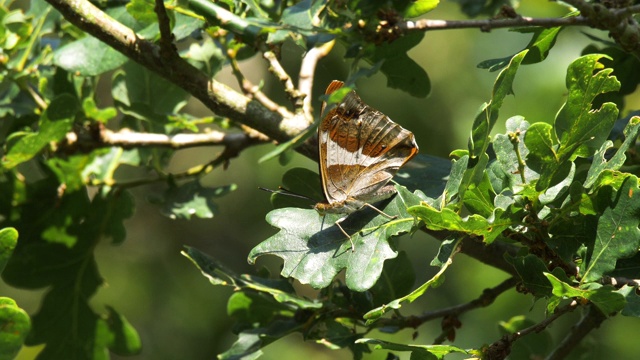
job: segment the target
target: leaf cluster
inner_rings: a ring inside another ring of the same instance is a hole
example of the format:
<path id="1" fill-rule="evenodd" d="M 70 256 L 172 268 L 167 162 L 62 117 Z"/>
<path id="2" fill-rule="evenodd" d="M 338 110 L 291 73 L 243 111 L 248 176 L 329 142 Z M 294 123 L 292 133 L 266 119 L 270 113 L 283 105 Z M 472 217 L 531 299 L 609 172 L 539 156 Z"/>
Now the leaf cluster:
<path id="1" fill-rule="evenodd" d="M 440 359 L 453 352 L 486 358 L 495 353 L 540 357 L 542 348 L 518 346 L 562 315 L 579 307 L 605 321 L 617 314 L 633 317 L 640 315 L 637 273 L 640 263 L 640 209 L 636 149 L 640 118 L 620 115 L 626 95 L 633 93 L 640 79 L 635 71 L 638 60 L 616 46 L 599 40 L 569 66 L 566 77 L 566 101 L 555 118 L 533 123 L 516 114 L 506 119 L 506 132 L 494 134 L 503 102 L 512 93 L 520 66 L 545 61 L 563 28 L 515 29 L 532 37 L 526 48 L 511 56 L 485 61 L 478 66 L 499 72 L 490 99 L 480 107 L 471 129 L 467 148 L 453 151 L 451 161 L 422 155 L 397 175 L 396 196 L 375 206 L 395 218 L 389 219 L 368 208 L 350 215 L 341 225 L 351 236 L 351 243 L 334 224 L 340 215 L 321 216 L 308 205 L 274 194 L 274 209 L 265 218 L 278 231 L 249 252 L 251 264 L 261 256 L 275 255 L 284 261 L 279 277 L 265 272 L 241 276 L 193 247 L 183 252 L 213 285 L 233 288 L 227 307 L 239 339 L 221 358 L 257 357 L 265 346 L 295 332 L 330 349 L 349 348 L 357 359 L 374 350 L 411 353 L 412 358 Z M 214 199 L 235 191 L 236 185 L 206 186 L 201 177 L 228 164 L 243 146 L 220 141 L 226 148 L 218 157 L 176 174 L 166 170 L 177 149 L 174 141 L 152 146 L 145 134 L 173 140 L 182 135 L 200 135 L 218 131 L 250 139 L 251 129 L 234 120 L 260 115 L 257 107 L 291 120 L 303 112 L 305 95 L 293 86 L 291 76 L 277 67 L 283 44 L 293 44 L 308 53 L 334 43 L 343 45 L 350 68 L 344 92 L 355 88 L 356 79 L 380 72 L 387 78 L 387 86 L 421 98 L 431 92 L 428 74 L 407 53 L 424 39 L 424 32 L 410 32 L 400 25 L 435 8 L 439 1 L 232 1 L 187 0 L 169 3 L 134 0 L 124 3 L 99 3 L 100 10 L 159 51 L 166 73 L 155 73 L 65 20 L 48 2 L 33 2 L 26 12 L 11 2 L 0 3 L 0 143 L 0 272 L 7 285 L 30 290 L 46 289 L 39 310 L 29 317 L 12 299 L 0 297 L 0 358 L 12 358 L 23 345 L 44 345 L 39 359 L 81 358 L 102 359 L 113 353 L 130 356 L 141 352 L 140 336 L 123 314 L 111 307 L 96 311 L 90 301 L 104 282 L 96 261 L 95 246 L 105 238 L 117 245 L 127 239 L 125 221 L 133 216 L 135 205 L 130 188 L 157 183 L 162 185 L 148 200 L 170 219 L 212 218 L 218 210 Z M 407 314 L 403 306 L 430 295 L 430 289 L 440 285 L 465 243 L 509 250 L 493 259 L 514 277 L 488 291 L 476 301 L 429 314 Z M 519 316 L 499 325 L 506 337 L 491 345 L 465 349 L 441 343 L 454 340 L 463 313 L 485 305 L 516 284 L 516 290 L 546 304 L 547 318 L 539 324 Z M 186 106 L 195 84 L 178 84 L 171 80 L 171 56 L 176 56 L 207 78 L 213 78 L 225 65 L 231 68 L 244 92 L 233 99 L 251 99 L 208 117 L 192 116 Z M 430 261 L 439 272 L 419 285 L 409 256 L 400 249 L 399 236 L 425 230 L 442 242 L 438 255 Z M 290 105 L 273 104 L 243 76 L 237 63 L 261 53 L 288 93 Z M 442 317 L 442 335 L 431 345 L 413 345 L 372 338 L 373 329 L 388 334 L 419 325 Z M 321 185 L 317 173 L 292 168 L 281 182 L 292 191 L 321 200 Z M 459 1 L 467 15 L 496 14 L 502 6 L 516 3 L 464 1 Z M 313 126 L 276 153 L 282 160 L 312 135 Z M 314 299 L 297 294 L 296 283 L 308 284 L 318 292 Z M 101 84 L 108 82 L 108 102 L 97 94 Z M 113 134 L 132 135 L 118 143 L 108 136 Z M 160 29 L 168 28 L 173 37 L 164 39 Z"/>

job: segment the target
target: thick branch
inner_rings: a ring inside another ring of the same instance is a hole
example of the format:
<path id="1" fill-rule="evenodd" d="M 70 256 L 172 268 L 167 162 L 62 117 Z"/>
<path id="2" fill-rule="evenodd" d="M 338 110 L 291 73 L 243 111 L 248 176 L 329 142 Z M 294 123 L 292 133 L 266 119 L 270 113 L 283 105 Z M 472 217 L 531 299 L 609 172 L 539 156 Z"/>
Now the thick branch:
<path id="1" fill-rule="evenodd" d="M 225 133 L 218 131 L 213 131 L 201 133 L 171 135 L 155 133 L 145 133 L 133 132 L 125 129 L 118 132 L 114 132 L 107 129 L 102 129 L 98 134 L 93 136 L 89 139 L 84 137 L 77 137 L 74 133 L 70 133 L 67 137 L 66 147 L 77 147 L 84 150 L 90 150 L 98 148 L 115 146 L 125 148 L 132 148 L 152 146 L 159 147 L 166 147 L 174 149 L 181 149 L 202 146 L 224 146 L 238 149 L 247 147 L 254 144 L 264 143 L 268 139 L 251 137 L 244 133 Z"/>
<path id="2" fill-rule="evenodd" d="M 236 122 L 247 125 L 265 134 L 277 141 L 285 141 L 301 132 L 307 125 L 295 117 L 285 118 L 278 114 L 271 111 L 258 102 L 240 94 L 223 84 L 211 79 L 180 57 L 163 57 L 161 49 L 155 44 L 140 37 L 129 28 L 116 21 L 89 2 L 84 0 L 46 0 L 70 22 L 89 34 L 99 39 L 131 59 L 162 76 L 179 86 L 198 99 L 211 110 L 218 115 L 227 117 Z M 316 149 L 311 146 L 304 146 L 300 149 L 303 154 L 310 155 L 315 154 Z"/>

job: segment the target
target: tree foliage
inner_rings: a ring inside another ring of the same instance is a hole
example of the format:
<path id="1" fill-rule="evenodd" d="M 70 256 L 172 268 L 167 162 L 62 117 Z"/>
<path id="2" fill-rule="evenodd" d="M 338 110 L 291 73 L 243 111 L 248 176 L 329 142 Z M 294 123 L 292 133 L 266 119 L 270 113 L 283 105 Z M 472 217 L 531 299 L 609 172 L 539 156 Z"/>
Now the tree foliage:
<path id="1" fill-rule="evenodd" d="M 90 301 L 104 282 L 96 258 L 96 245 L 106 239 L 118 245 L 127 239 L 125 221 L 134 215 L 135 201 L 130 189 L 159 183 L 164 187 L 148 200 L 170 219 L 212 218 L 219 211 L 215 200 L 242 190 L 233 184 L 213 187 L 201 183 L 204 176 L 224 168 L 246 148 L 274 140 L 279 145 L 261 159 L 278 158 L 285 165 L 296 152 L 316 160 L 315 133 L 317 126 L 310 101 L 317 98 L 333 105 L 361 79 L 381 72 L 388 86 L 415 97 L 426 97 L 432 88 L 428 73 L 407 53 L 423 40 L 426 31 L 464 27 L 486 29 L 508 27 L 532 37 L 525 48 L 511 56 L 483 61 L 478 66 L 497 74 L 491 96 L 481 105 L 470 129 L 467 148 L 452 151 L 450 160 L 420 154 L 396 179 L 397 195 L 378 205 L 392 220 L 370 209 L 359 210 L 342 223 L 355 248 L 333 224 L 341 215 L 322 215 L 278 191 L 271 197 L 275 209 L 265 216 L 276 232 L 249 252 L 249 262 L 274 255 L 283 261 L 280 275 L 234 273 L 221 261 L 191 246 L 183 252 L 213 285 L 233 288 L 227 306 L 238 339 L 220 358 L 256 358 L 264 347 L 294 332 L 329 349 L 349 349 L 357 359 L 370 352 L 411 353 L 411 359 L 441 359 L 451 353 L 480 358 L 565 358 L 591 330 L 606 321 L 616 324 L 616 315 L 639 317 L 640 205 L 636 149 L 640 118 L 625 102 L 639 82 L 637 6 L 569 1 L 563 18 L 531 19 L 515 13 L 517 2 L 458 1 L 464 14 L 489 18 L 445 23 L 417 18 L 438 7 L 438 1 L 213 1 L 207 0 L 102 2 L 34 0 L 27 7 L 7 1 L 0 4 L 0 117 L 1 160 L 0 187 L 0 272 L 7 285 L 28 290 L 47 289 L 36 312 L 28 315 L 12 298 L 0 297 L 0 359 L 12 359 L 22 346 L 44 345 L 38 359 L 101 359 L 144 352 L 140 336 L 124 315 L 114 308 L 96 309 Z M 588 26 L 606 31 L 613 41 L 597 39 L 572 61 L 566 72 L 566 100 L 553 120 L 531 121 L 511 113 L 500 132 L 502 102 L 515 92 L 520 67 L 545 61 L 563 30 L 571 26 Z M 431 289 L 442 284 L 461 251 L 512 276 L 467 304 L 416 314 L 406 305 L 430 295 Z M 459 345 L 455 340 L 463 313 L 487 306 L 507 290 L 514 289 L 546 305 L 545 319 L 537 322 L 518 316 L 498 325 L 504 335 L 491 344 Z M 317 61 L 338 46 L 343 48 L 349 71 L 344 89 L 329 97 L 311 93 Z M 399 235 L 425 231 L 441 244 L 436 258 L 422 258 L 439 270 L 419 285 L 407 253 L 399 249 Z M 275 102 L 245 76 L 239 62 L 261 56 L 282 85 L 287 99 Z M 181 148 L 224 146 L 219 156 L 178 173 L 169 171 L 169 162 Z M 318 174 L 295 167 L 286 173 L 281 183 L 292 192 L 318 199 L 323 198 Z M 432 319 L 442 319 L 441 334 L 432 344 L 413 344 L 383 335 L 420 327 Z M 553 322 L 574 311 L 583 315 L 564 339 L 547 339 L 550 346 L 535 346 Z M 303 50 L 298 76 L 287 73 L 281 63 L 282 46 L 294 46 Z M 242 92 L 237 92 L 214 78 L 225 67 L 230 68 Z M 192 96 L 212 111 L 208 117 L 196 116 L 185 107 Z M 317 290 L 315 298 L 304 296 L 293 286 L 299 282 Z M 102 99 L 98 91 L 101 80 L 110 83 L 109 102 Z M 138 169 L 142 177 L 131 177 L 130 169 Z"/>

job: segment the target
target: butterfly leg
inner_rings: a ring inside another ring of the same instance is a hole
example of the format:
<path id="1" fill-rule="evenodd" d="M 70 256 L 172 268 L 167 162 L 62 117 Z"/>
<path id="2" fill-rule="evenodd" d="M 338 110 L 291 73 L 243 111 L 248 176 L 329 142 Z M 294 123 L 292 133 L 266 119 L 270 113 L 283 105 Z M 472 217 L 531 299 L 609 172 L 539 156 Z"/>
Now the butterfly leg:
<path id="1" fill-rule="evenodd" d="M 350 235 L 344 230 L 340 224 L 343 221 L 347 218 L 346 216 L 339 219 L 334 223 L 349 240 L 351 243 L 351 249 L 353 253 L 355 251 L 355 247 L 352 239 Z"/>
<path id="2" fill-rule="evenodd" d="M 397 215 L 392 216 L 385 213 L 383 211 L 368 203 L 364 203 L 363 207 L 364 206 L 366 206 L 374 210 L 380 214 L 390 219 L 394 219 L 397 218 Z"/>

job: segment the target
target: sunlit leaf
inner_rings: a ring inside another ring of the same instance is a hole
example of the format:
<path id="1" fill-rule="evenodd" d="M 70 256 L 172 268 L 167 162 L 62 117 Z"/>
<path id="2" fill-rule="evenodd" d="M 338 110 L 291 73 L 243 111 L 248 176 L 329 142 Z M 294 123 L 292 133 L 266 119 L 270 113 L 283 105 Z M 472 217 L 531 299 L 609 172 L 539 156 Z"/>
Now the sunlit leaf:
<path id="1" fill-rule="evenodd" d="M 582 281 L 587 282 L 596 281 L 605 274 L 613 270 L 618 259 L 629 257 L 637 253 L 640 246 L 640 231 L 638 227 L 640 220 L 640 190 L 638 186 L 638 179 L 634 176 L 628 176 L 618 191 L 611 193 L 610 204 L 604 211 L 598 220 L 597 235 L 590 255 L 585 264 Z"/>
<path id="2" fill-rule="evenodd" d="M 351 215 L 341 223 L 342 228 L 351 235 L 351 242 L 333 223 L 344 215 L 328 214 L 323 217 L 317 211 L 291 208 L 273 210 L 267 216 L 267 221 L 281 230 L 275 235 L 255 247 L 249 254 L 249 260 L 252 264 L 258 256 L 270 254 L 275 255 L 285 260 L 281 274 L 286 277 L 293 277 L 316 288 L 325 288 L 342 269 L 346 269 L 346 284 L 352 290 L 363 291 L 372 287 L 381 274 L 384 261 L 398 256 L 390 243 L 391 238 L 412 229 L 414 218 L 405 211 L 407 207 L 418 203 L 421 199 L 401 187 L 397 187 L 399 194 L 379 209 L 398 218 L 389 219 L 368 208 L 363 209 Z M 353 241 L 354 251 L 350 249 Z"/>
<path id="3" fill-rule="evenodd" d="M 617 170 L 623 165 L 626 160 L 626 153 L 629 148 L 634 145 L 640 132 L 640 117 L 635 116 L 630 119 L 624 130 L 625 139 L 622 145 L 617 150 L 615 154 L 607 160 L 605 157 L 606 152 L 613 147 L 613 143 L 609 140 L 605 141 L 594 156 L 593 161 L 588 173 L 584 186 L 588 188 L 595 183 L 598 177 L 604 170 Z"/>
<path id="4" fill-rule="evenodd" d="M 5 297 L 0 297 L 0 360 L 10 360 L 14 359 L 22 347 L 31 327 L 31 321 L 28 314 L 24 310 L 19 307 L 13 299 Z"/>
<path id="5" fill-rule="evenodd" d="M 382 349 L 394 351 L 407 351 L 412 352 L 411 359 L 443 359 L 446 354 L 457 353 L 468 354 L 467 351 L 452 345 L 415 345 L 396 343 L 386 341 L 378 339 L 363 338 L 356 341 L 358 343 L 373 345 L 375 349 Z"/>
<path id="6" fill-rule="evenodd" d="M 41 151 L 51 142 L 55 142 L 61 140 L 71 130 L 74 119 L 79 106 L 76 98 L 68 94 L 62 94 L 54 99 L 40 118 L 38 132 L 27 134 L 16 141 L 9 149 L 2 161 L 2 166 L 7 169 L 13 168 L 19 164 L 29 160 Z"/>
<path id="7" fill-rule="evenodd" d="M 553 288 L 553 295 L 562 298 L 583 298 L 589 300 L 596 306 L 606 315 L 612 315 L 623 309 L 625 305 L 625 300 L 624 296 L 616 291 L 616 289 L 611 286 L 601 286 L 594 289 L 586 290 L 582 290 L 572 286 L 549 273 L 544 273 L 551 283 Z"/>
<path id="8" fill-rule="evenodd" d="M 4 228 L 0 230 L 0 272 L 1 274 L 13 252 L 17 244 L 18 234 L 17 230 L 14 228 Z"/>

